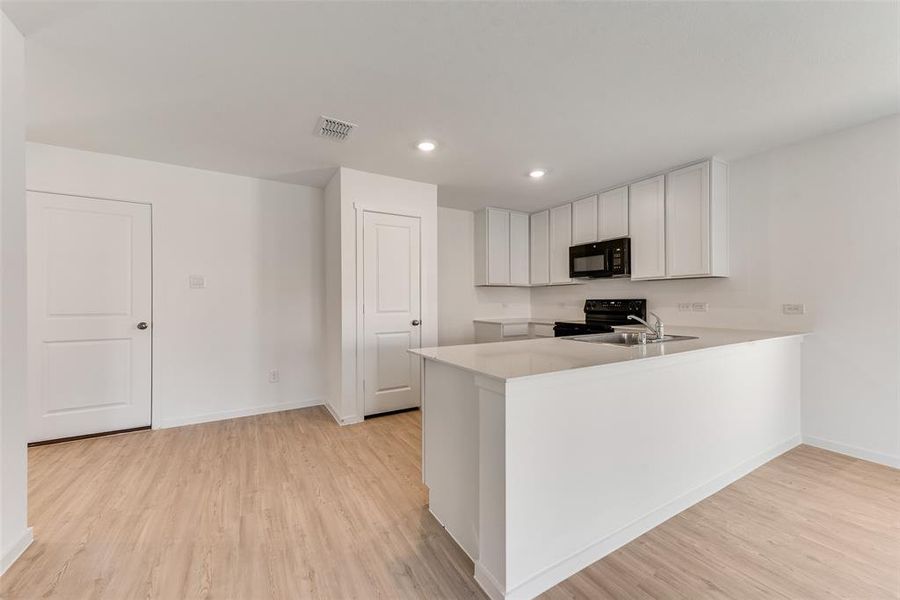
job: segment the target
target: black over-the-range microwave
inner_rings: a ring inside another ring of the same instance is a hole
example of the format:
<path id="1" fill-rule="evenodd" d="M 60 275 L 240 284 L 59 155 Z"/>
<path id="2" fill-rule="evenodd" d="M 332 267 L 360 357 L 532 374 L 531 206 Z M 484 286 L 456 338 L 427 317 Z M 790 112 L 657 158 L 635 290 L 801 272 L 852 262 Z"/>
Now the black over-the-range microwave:
<path id="1" fill-rule="evenodd" d="M 574 278 L 626 277 L 630 276 L 630 238 L 619 238 L 617 239 L 594 242 L 569 247 L 569 277 Z"/>

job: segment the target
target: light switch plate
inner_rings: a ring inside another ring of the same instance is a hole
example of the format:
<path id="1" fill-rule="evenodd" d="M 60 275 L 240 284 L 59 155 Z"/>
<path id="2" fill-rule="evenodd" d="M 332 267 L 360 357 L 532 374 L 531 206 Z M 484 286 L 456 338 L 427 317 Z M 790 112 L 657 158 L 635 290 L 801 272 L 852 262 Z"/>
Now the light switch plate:
<path id="1" fill-rule="evenodd" d="M 805 314 L 805 304 L 783 304 L 782 307 L 783 314 L 788 315 L 801 315 Z"/>
<path id="2" fill-rule="evenodd" d="M 189 287 L 192 289 L 202 289 L 206 287 L 206 283 L 204 275 L 189 275 Z"/>
<path id="3" fill-rule="evenodd" d="M 695 312 L 707 312 L 709 307 L 708 303 L 704 302 L 694 302 L 692 305 L 692 310 Z"/>

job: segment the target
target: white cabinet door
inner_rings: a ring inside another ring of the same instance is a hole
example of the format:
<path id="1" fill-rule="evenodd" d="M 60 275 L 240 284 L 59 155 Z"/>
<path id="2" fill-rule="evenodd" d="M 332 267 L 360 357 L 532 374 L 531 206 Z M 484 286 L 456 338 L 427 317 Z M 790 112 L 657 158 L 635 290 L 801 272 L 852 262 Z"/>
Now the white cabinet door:
<path id="1" fill-rule="evenodd" d="M 510 211 L 509 216 L 510 229 L 509 234 L 509 261 L 510 285 L 528 285 L 530 280 L 529 265 L 529 214 Z"/>
<path id="2" fill-rule="evenodd" d="M 572 204 L 568 204 L 550 209 L 549 241 L 550 245 L 550 283 L 566 283 L 571 282 L 569 275 L 569 262 L 568 253 L 572 238 Z"/>
<path id="3" fill-rule="evenodd" d="M 628 186 L 623 186 L 603 193 L 598 196 L 598 240 L 614 239 L 629 236 L 628 195 Z"/>
<path id="4" fill-rule="evenodd" d="M 574 202 L 572 205 L 572 226 L 571 245 L 574 245 L 597 241 L 597 229 L 598 219 L 597 215 L 598 205 L 598 197 L 595 195 Z"/>
<path id="5" fill-rule="evenodd" d="M 506 285 L 510 283 L 510 211 L 488 208 L 487 212 L 488 252 L 488 283 L 494 285 Z"/>
<path id="6" fill-rule="evenodd" d="M 549 262 L 549 209 L 531 215 L 530 220 L 530 281 L 532 285 L 545 285 L 550 283 Z"/>
<path id="7" fill-rule="evenodd" d="M 669 277 L 687 277 L 708 275 L 710 271 L 710 188 L 709 163 L 705 162 L 668 173 L 666 177 L 666 256 L 667 272 Z"/>
<path id="8" fill-rule="evenodd" d="M 665 177 L 661 175 L 631 185 L 629 191 L 629 221 L 631 244 L 631 257 L 632 279 L 649 279 L 664 278 L 666 274 L 665 245 Z"/>

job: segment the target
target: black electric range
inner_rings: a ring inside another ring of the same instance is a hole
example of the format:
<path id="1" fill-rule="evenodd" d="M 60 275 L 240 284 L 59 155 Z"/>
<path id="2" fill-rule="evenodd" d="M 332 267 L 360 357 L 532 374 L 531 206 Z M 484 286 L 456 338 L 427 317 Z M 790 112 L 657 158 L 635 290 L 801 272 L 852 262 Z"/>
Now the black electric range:
<path id="1" fill-rule="evenodd" d="M 584 307 L 585 323 L 577 322 L 556 321 L 554 327 L 555 337 L 612 332 L 614 326 L 630 324 L 636 324 L 636 322 L 628 319 L 628 315 L 634 315 L 646 320 L 647 313 L 646 299 L 586 299 Z"/>

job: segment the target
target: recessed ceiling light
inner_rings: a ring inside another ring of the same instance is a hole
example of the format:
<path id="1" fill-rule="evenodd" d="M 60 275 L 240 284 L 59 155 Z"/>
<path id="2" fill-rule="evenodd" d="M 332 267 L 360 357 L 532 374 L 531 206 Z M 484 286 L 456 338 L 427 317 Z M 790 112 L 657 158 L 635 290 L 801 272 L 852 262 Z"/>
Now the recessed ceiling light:
<path id="1" fill-rule="evenodd" d="M 436 143 L 432 141 L 426 140 L 418 142 L 417 147 L 418 149 L 424 152 L 429 152 L 433 151 L 436 147 Z"/>
<path id="2" fill-rule="evenodd" d="M 546 174 L 546 170 L 542 169 L 534 169 L 528 173 L 531 178 L 537 179 L 541 178 Z"/>

